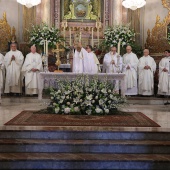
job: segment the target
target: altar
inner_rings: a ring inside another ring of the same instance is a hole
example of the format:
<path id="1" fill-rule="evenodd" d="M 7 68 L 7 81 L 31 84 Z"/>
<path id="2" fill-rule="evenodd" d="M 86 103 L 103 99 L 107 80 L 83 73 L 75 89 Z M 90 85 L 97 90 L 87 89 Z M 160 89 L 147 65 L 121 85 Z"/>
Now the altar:
<path id="1" fill-rule="evenodd" d="M 43 89 L 46 89 L 50 87 L 54 87 L 54 89 L 57 85 L 56 80 L 66 80 L 73 81 L 77 78 L 76 77 L 83 75 L 88 75 L 89 77 L 89 79 L 91 79 L 96 76 L 97 76 L 100 81 L 105 80 L 106 76 L 107 78 L 107 80 L 120 80 L 121 84 L 120 82 L 121 95 L 124 96 L 125 96 L 126 85 L 125 80 L 125 74 L 123 73 L 113 73 L 105 74 L 107 73 L 91 74 L 73 73 L 58 73 L 48 72 L 46 73 L 43 72 L 39 73 L 38 90 L 38 99 L 41 100 L 42 100 L 42 97 Z"/>

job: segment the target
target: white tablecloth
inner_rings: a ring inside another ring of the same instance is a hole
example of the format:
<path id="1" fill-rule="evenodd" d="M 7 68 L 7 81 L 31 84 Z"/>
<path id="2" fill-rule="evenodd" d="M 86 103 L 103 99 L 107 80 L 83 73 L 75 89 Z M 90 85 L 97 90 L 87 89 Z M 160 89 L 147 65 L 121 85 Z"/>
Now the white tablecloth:
<path id="1" fill-rule="evenodd" d="M 62 73 L 46 72 L 48 73 L 41 72 L 40 74 L 39 72 L 39 76 L 38 91 L 39 91 L 38 98 L 40 101 L 42 98 L 42 92 L 44 88 L 53 87 L 57 86 L 56 85 L 56 81 L 57 79 L 62 80 L 67 80 L 65 79 L 72 81 L 76 79 L 76 77 L 82 75 L 81 73 Z M 101 73 L 97 74 L 99 80 L 105 80 L 106 75 L 107 77 L 107 79 L 110 80 L 120 80 L 121 82 L 121 95 L 124 96 L 125 96 L 126 85 L 125 80 L 125 74 L 123 73 L 112 73 L 108 74 L 104 73 Z M 97 75 L 95 74 L 84 74 L 89 76 L 89 79 Z"/>

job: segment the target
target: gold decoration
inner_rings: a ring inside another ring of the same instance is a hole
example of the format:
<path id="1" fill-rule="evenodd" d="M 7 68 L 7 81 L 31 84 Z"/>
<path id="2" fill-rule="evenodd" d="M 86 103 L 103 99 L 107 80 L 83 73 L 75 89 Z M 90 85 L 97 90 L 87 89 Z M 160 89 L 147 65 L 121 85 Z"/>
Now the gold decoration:
<path id="1" fill-rule="evenodd" d="M 69 1 L 70 0 L 65 0 L 64 3 L 64 19 L 84 19 L 95 20 L 99 19 L 101 14 L 101 9 L 100 11 L 101 5 L 100 6 L 101 1 L 100 0 L 96 0 L 88 2 L 79 1 L 75 2 Z M 69 10 L 68 8 L 69 5 Z"/>
<path id="2" fill-rule="evenodd" d="M 60 54 L 60 52 L 64 52 L 65 50 L 64 49 L 60 49 L 59 46 L 61 44 L 57 43 L 56 44 L 56 49 L 53 49 L 52 52 L 55 53 L 56 53 L 56 63 L 55 63 L 58 68 L 59 71 L 59 66 L 61 65 Z"/>
<path id="3" fill-rule="evenodd" d="M 11 40 L 12 37 L 14 41 L 15 40 L 16 40 L 15 32 L 15 28 L 13 26 L 12 31 L 12 36 L 11 33 L 11 28 L 7 21 L 6 14 L 4 11 L 3 15 L 3 19 L 0 19 L 0 36 L 1 34 L 0 39 L 0 51 L 3 51 L 4 52 L 8 50 L 8 42 L 12 41 Z"/>
<path id="4" fill-rule="evenodd" d="M 167 27 L 170 22 L 170 11 L 169 12 L 168 14 L 161 23 L 160 18 L 161 17 L 157 15 L 156 20 L 156 22 L 154 27 L 151 31 L 149 28 L 147 32 L 147 37 L 145 46 L 150 49 L 150 52 L 153 53 L 159 53 L 165 50 L 166 49 L 170 49 L 170 46 L 167 39 Z M 162 2 L 163 6 L 170 10 L 170 2 L 170 1 L 166 0 L 162 0 Z"/>
<path id="5" fill-rule="evenodd" d="M 162 5 L 169 10 L 170 10 L 170 0 L 162 0 Z"/>

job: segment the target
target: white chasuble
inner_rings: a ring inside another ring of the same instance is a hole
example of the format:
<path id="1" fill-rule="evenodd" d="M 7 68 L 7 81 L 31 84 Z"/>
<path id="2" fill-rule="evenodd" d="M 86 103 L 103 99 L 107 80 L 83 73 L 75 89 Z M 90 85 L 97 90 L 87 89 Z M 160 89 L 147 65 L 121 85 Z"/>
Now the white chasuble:
<path id="1" fill-rule="evenodd" d="M 5 89 L 5 93 L 11 93 L 9 92 L 16 93 L 20 93 L 22 92 L 21 87 L 22 89 L 21 84 L 22 84 L 21 81 L 21 69 L 23 62 L 24 58 L 22 53 L 19 51 L 18 50 L 14 51 L 13 52 L 12 50 L 7 53 L 6 54 L 4 58 L 4 60 L 6 71 L 6 76 Z M 11 59 L 13 55 L 15 56 L 15 60 L 10 61 L 12 60 Z"/>
<path id="2" fill-rule="evenodd" d="M 135 54 L 131 52 L 132 53 L 126 53 L 123 57 L 123 71 L 126 75 L 126 87 L 127 89 L 125 94 L 128 95 L 136 95 L 138 94 L 137 81 L 137 68 L 139 60 L 138 59 L 136 55 L 137 54 Z M 128 65 L 130 68 L 131 69 L 127 69 Z"/>
<path id="3" fill-rule="evenodd" d="M 138 67 L 139 71 L 139 94 L 144 95 L 153 95 L 154 91 L 154 73 L 156 70 L 156 64 L 153 58 L 149 56 L 144 56 L 140 58 L 139 61 Z M 151 69 L 145 70 L 147 69 L 144 69 L 145 66 L 149 65 Z"/>
<path id="4" fill-rule="evenodd" d="M 113 54 L 110 52 L 106 54 L 105 54 L 103 62 L 103 65 L 104 67 L 102 71 L 108 73 L 117 73 L 122 72 L 122 57 L 119 55 L 117 54 L 119 53 Z M 121 81 L 117 80 L 115 82 L 115 90 L 118 91 L 119 89 L 119 82 Z M 112 62 L 113 60 L 115 64 L 112 64 Z"/>
<path id="5" fill-rule="evenodd" d="M 80 52 L 75 49 L 75 52 L 73 52 L 73 69 L 72 69 L 74 73 L 83 73 L 83 59 L 84 59 L 83 55 L 81 51 Z"/>
<path id="6" fill-rule="evenodd" d="M 97 58 L 93 52 L 89 52 L 89 54 L 83 47 L 81 50 L 83 54 L 84 59 L 83 62 L 83 72 L 86 73 L 90 73 L 97 74 L 99 72 L 98 67 L 98 63 L 99 63 L 98 59 L 95 58 Z"/>
<path id="7" fill-rule="evenodd" d="M 0 87 L 1 93 L 4 86 L 4 80 L 5 72 L 4 67 L 5 69 L 4 62 L 4 57 L 0 52 Z"/>
<path id="8" fill-rule="evenodd" d="M 118 56 L 118 53 L 114 54 L 111 54 L 110 52 L 106 54 L 105 54 L 103 62 L 104 66 L 105 64 L 105 69 L 106 73 L 117 73 L 122 71 L 122 58 L 119 54 Z M 112 61 L 116 62 L 114 63 L 116 64 L 112 64 Z"/>
<path id="9" fill-rule="evenodd" d="M 158 90 L 158 94 L 163 95 L 170 95 L 170 76 L 169 78 L 168 73 L 170 73 L 170 57 L 166 57 L 162 59 L 159 64 L 159 79 Z M 163 70 L 164 68 L 168 70 L 168 72 L 164 72 Z"/>
<path id="10" fill-rule="evenodd" d="M 25 61 L 22 68 L 23 75 L 25 76 L 25 90 L 26 94 L 38 94 L 38 74 L 41 70 L 42 72 L 42 59 L 40 54 L 36 53 L 29 53 L 26 57 Z M 33 73 L 32 69 L 38 69 L 38 71 L 34 72 Z"/>

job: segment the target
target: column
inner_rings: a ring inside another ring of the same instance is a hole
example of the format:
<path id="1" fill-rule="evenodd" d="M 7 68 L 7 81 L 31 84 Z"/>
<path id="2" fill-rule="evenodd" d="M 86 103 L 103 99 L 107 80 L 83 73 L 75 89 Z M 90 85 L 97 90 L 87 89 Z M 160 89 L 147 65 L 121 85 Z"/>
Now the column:
<path id="1" fill-rule="evenodd" d="M 111 12 L 112 10 L 112 14 L 111 17 L 112 15 L 111 21 L 112 25 L 117 25 L 122 24 L 122 11 L 123 13 L 122 8 L 122 0 L 113 0 L 111 6 L 112 4 L 112 8 Z"/>

